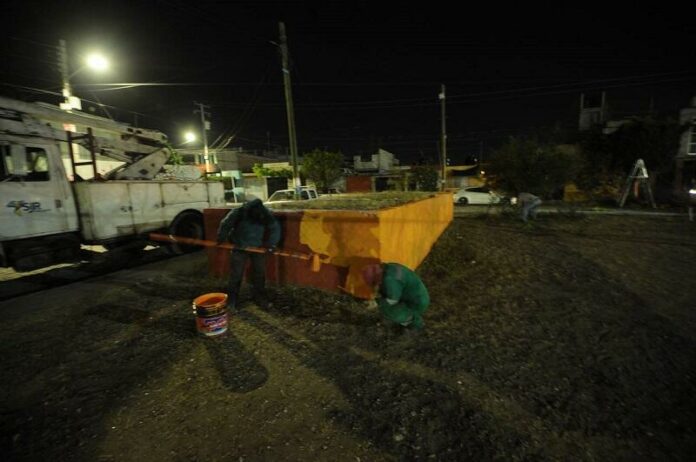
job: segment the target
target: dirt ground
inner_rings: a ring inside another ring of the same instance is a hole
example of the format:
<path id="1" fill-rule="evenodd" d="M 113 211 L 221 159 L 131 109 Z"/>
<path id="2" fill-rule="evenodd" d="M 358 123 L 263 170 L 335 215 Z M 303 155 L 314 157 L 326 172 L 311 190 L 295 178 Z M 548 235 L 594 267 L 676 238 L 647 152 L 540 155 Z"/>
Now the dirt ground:
<path id="1" fill-rule="evenodd" d="M 299 288 L 277 288 L 274 306 L 265 310 L 248 303 L 232 318 L 228 335 L 208 339 L 196 335 L 190 301 L 200 294 L 224 289 L 224 282 L 205 276 L 205 254 L 192 254 L 0 302 L 0 354 L 3 376 L 0 400 L 2 460 L 167 461 L 224 461 L 569 460 L 690 460 L 696 448 L 696 225 L 681 218 L 595 217 L 577 218 L 555 215 L 527 226 L 507 216 L 459 218 L 452 223 L 419 269 L 432 297 L 424 334 L 411 336 L 382 325 L 377 315 L 350 298 Z"/>

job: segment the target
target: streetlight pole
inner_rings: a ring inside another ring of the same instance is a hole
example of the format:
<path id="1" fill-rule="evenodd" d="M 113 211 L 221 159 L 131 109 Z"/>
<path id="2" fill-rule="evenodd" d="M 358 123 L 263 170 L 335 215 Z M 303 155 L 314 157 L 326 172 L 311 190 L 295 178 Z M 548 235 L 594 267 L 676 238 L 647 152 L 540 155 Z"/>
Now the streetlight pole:
<path id="1" fill-rule="evenodd" d="M 211 114 L 205 110 L 210 108 L 210 107 L 201 103 L 193 103 L 199 107 L 199 109 L 194 111 L 194 113 L 200 113 L 201 117 L 202 133 L 203 144 L 204 150 L 204 160 L 206 175 L 208 174 L 209 156 L 207 140 L 207 133 L 206 133 L 209 128 L 210 123 L 206 120 L 205 116 Z"/>
<path id="2" fill-rule="evenodd" d="M 59 65 L 62 81 L 62 94 L 64 98 L 64 102 L 60 104 L 60 108 L 69 112 L 73 109 L 81 109 L 80 100 L 72 95 L 72 91 L 69 80 L 70 76 L 68 61 L 67 46 L 66 41 L 60 38 L 58 51 L 59 57 Z"/>
<path id="3" fill-rule="evenodd" d="M 445 191 L 446 183 L 446 170 L 447 148 L 446 122 L 445 105 L 446 94 L 445 93 L 445 85 L 441 83 L 441 91 L 439 95 L 439 98 L 441 102 L 441 191 Z"/>

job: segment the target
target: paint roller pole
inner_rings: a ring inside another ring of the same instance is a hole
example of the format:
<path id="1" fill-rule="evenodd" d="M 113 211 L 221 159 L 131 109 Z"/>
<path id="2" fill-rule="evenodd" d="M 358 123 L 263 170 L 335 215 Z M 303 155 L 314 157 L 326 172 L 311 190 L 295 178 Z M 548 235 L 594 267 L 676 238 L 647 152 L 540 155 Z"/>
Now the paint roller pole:
<path id="1" fill-rule="evenodd" d="M 229 250 L 237 247 L 229 243 L 218 244 L 216 241 L 191 238 L 178 236 L 155 233 L 150 233 L 149 238 L 154 241 L 167 242 L 191 245 L 195 245 L 225 249 Z M 311 254 L 307 254 L 282 250 L 277 250 L 272 254 L 280 256 L 296 258 L 311 261 L 311 271 L 318 272 L 321 268 L 322 259 L 320 255 L 315 253 Z M 267 253 L 267 249 L 256 247 L 244 247 L 239 249 L 257 253 Z"/>

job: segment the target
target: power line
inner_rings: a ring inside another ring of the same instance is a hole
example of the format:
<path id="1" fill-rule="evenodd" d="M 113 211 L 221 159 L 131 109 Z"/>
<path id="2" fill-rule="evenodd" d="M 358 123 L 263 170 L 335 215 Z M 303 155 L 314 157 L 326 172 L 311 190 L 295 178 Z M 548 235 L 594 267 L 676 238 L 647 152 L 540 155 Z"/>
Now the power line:
<path id="1" fill-rule="evenodd" d="M 690 70 L 685 71 L 681 71 L 665 73 L 642 75 L 640 76 L 632 76 L 616 78 L 602 79 L 596 79 L 572 83 L 550 85 L 544 86 L 530 87 L 518 89 L 504 90 L 489 92 L 485 92 L 461 95 L 454 95 L 450 97 L 451 99 L 464 98 L 475 96 L 488 95 L 521 91 L 535 90 L 584 85 L 608 82 L 614 82 L 626 80 L 646 79 L 656 77 L 677 75 L 684 74 L 696 74 L 696 71 Z"/>

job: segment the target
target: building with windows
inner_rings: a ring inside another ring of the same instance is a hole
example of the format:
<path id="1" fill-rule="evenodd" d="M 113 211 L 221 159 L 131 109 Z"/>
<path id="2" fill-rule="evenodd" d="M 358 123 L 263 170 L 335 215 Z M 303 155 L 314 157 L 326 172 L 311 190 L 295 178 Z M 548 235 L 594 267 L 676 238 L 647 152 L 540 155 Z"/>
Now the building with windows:
<path id="1" fill-rule="evenodd" d="M 377 153 L 370 155 L 366 155 L 354 156 L 353 161 L 353 168 L 356 173 L 387 173 L 398 168 L 399 164 L 399 160 L 391 153 L 382 149 L 378 149 Z"/>
<path id="2" fill-rule="evenodd" d="M 269 165 L 269 163 L 278 162 L 286 158 L 280 153 L 273 151 L 252 151 L 239 147 L 223 149 L 211 149 L 209 153 L 209 165 L 205 166 L 203 159 L 203 149 L 178 149 L 177 152 L 185 165 L 194 165 L 207 174 L 220 175 L 231 179 L 231 184 L 226 186 L 225 195 L 228 202 L 244 201 L 249 190 L 256 188 L 255 177 L 252 173 L 254 164 Z M 257 198 L 257 193 L 251 195 Z"/>
<path id="3" fill-rule="evenodd" d="M 601 92 L 601 95 L 585 95 L 583 92 L 580 97 L 580 108 L 578 129 L 581 131 L 587 130 L 597 125 L 602 124 L 608 119 L 608 110 L 605 92 Z"/>

